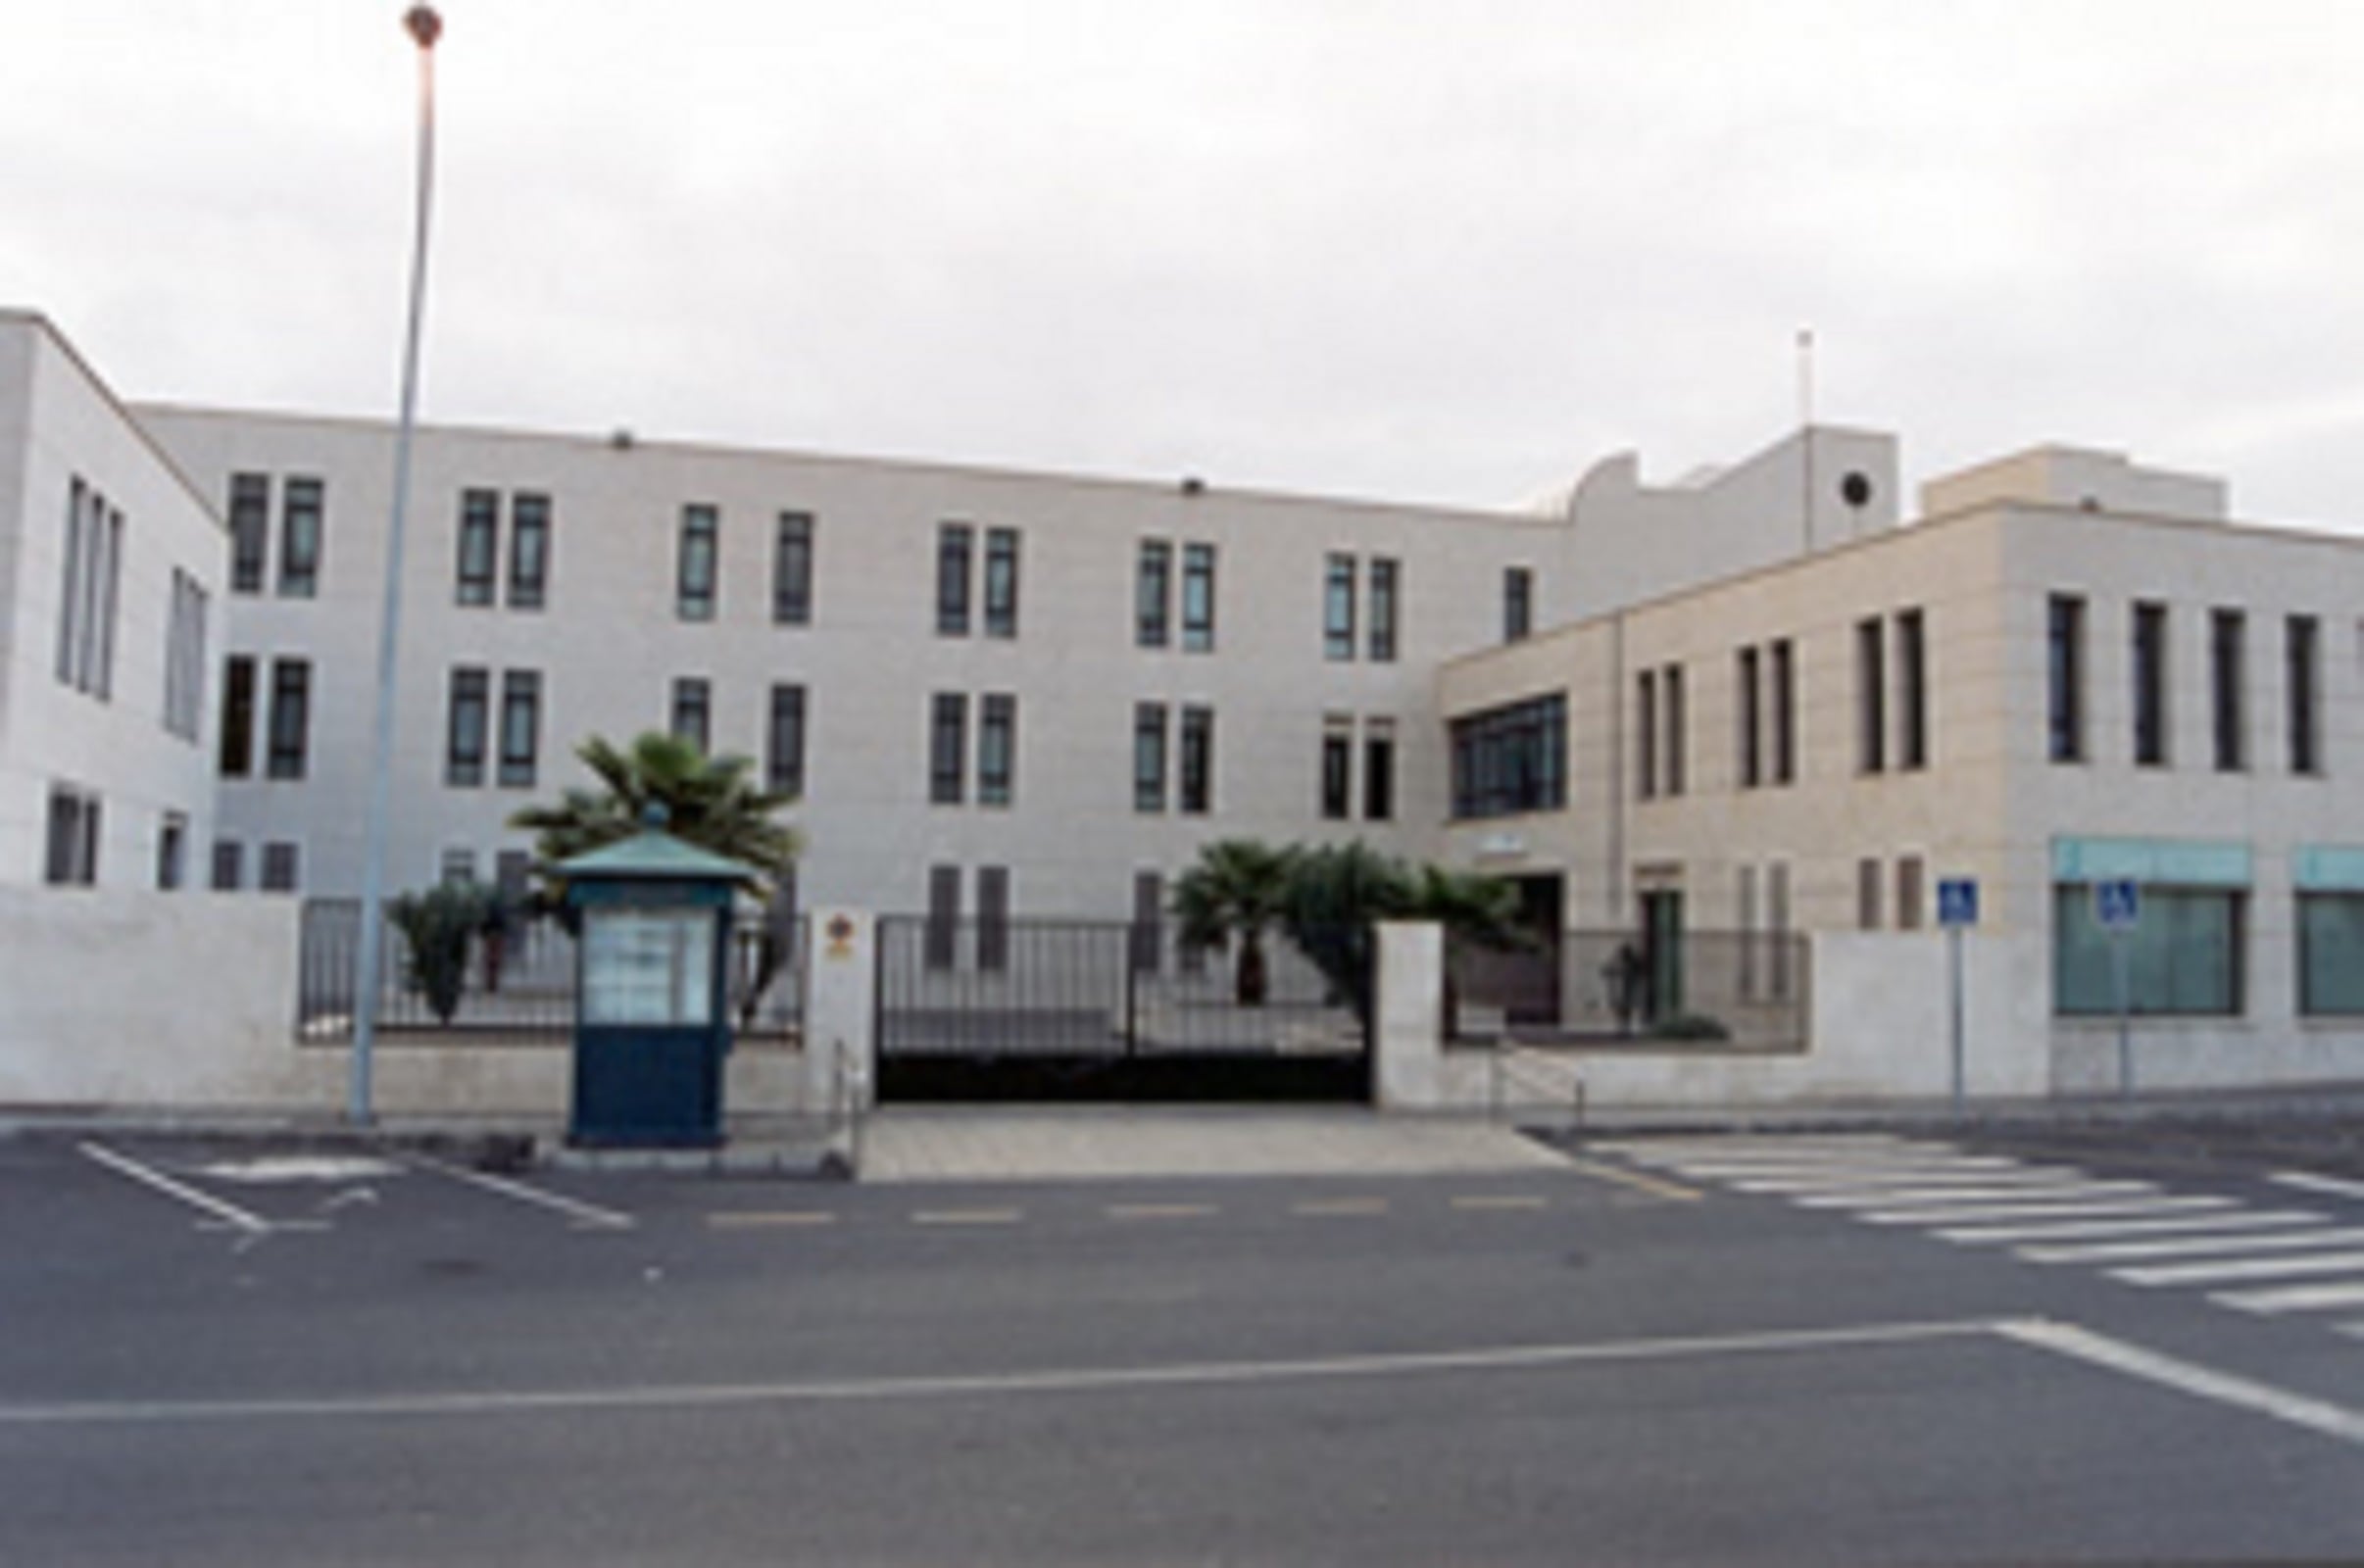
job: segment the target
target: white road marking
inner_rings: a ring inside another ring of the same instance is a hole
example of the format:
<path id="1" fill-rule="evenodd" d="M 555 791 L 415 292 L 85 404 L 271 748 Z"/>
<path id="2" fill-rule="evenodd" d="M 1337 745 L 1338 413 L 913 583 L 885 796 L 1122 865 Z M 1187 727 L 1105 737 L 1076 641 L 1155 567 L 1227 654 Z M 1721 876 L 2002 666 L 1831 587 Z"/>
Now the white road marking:
<path id="1" fill-rule="evenodd" d="M 1218 1212 L 1216 1205 L 1203 1202 L 1139 1202 L 1110 1204 L 1104 1211 L 1108 1219 L 1134 1221 L 1193 1219 L 1212 1216 Z"/>
<path id="2" fill-rule="evenodd" d="M 2260 1229 L 2328 1223 L 2327 1215 L 2308 1210 L 2267 1210 L 2154 1219 L 2113 1219 L 1971 1226 L 1937 1230 L 1931 1234 L 1957 1245 L 2005 1244 Z"/>
<path id="3" fill-rule="evenodd" d="M 646 1408 L 675 1408 L 955 1398 L 1360 1379 L 1456 1373 L 1522 1372 L 1556 1367 L 1861 1348 L 1990 1338 L 2006 1327 L 1999 1319 L 1965 1319 L 1865 1325 L 1693 1338 L 1532 1345 L 1261 1361 L 1234 1361 L 870 1379 L 532 1391 L 461 1391 L 287 1398 L 87 1401 L 0 1404 L 0 1428 L 302 1419 L 473 1416 Z"/>
<path id="4" fill-rule="evenodd" d="M 512 1180 L 460 1166 L 419 1152 L 406 1155 L 410 1163 L 480 1189 L 566 1215 L 579 1228 L 602 1229 L 631 1229 L 636 1225 L 632 1216 Z"/>
<path id="5" fill-rule="evenodd" d="M 2014 1255 L 2025 1261 L 2046 1264 L 2094 1263 L 2290 1250 L 2315 1247 L 2364 1244 L 2364 1229 L 2340 1229 L 2319 1225 L 2292 1230 L 2269 1230 L 2263 1234 L 2247 1232 L 2051 1246 L 2034 1246 L 2015 1249 Z"/>
<path id="6" fill-rule="evenodd" d="M 1542 1210 L 1548 1206 L 1548 1200 L 1539 1195 L 1458 1195 L 1450 1200 L 1450 1206 L 1461 1210 L 1490 1211 L 1531 1211 Z"/>
<path id="7" fill-rule="evenodd" d="M 2054 1203 L 2005 1203 L 1958 1208 L 1922 1206 L 1858 1213 L 1855 1217 L 1879 1225 L 1935 1225 L 2050 1217 L 2067 1218 L 2096 1218 L 2236 1207 L 2235 1200 L 2218 1197 L 2159 1197 Z"/>
<path id="8" fill-rule="evenodd" d="M 82 1142 L 76 1147 L 83 1155 L 124 1176 L 191 1206 L 233 1229 L 253 1235 L 268 1233 L 274 1227 L 269 1220 L 179 1181 L 134 1159 L 93 1142 Z"/>
<path id="9" fill-rule="evenodd" d="M 913 1211 L 909 1218 L 916 1225 L 945 1227 L 1015 1225 L 1024 1219 L 1023 1211 L 1015 1207 L 925 1210 Z"/>
<path id="10" fill-rule="evenodd" d="M 2338 1284 L 2285 1287 L 2260 1291 L 2212 1294 L 2210 1300 L 2245 1311 L 2270 1315 L 2286 1313 L 2339 1309 L 2364 1305 L 2364 1281 Z"/>
<path id="11" fill-rule="evenodd" d="M 2269 1179 L 2280 1185 L 2308 1192 L 2364 1200 L 2364 1183 L 2301 1172 L 2278 1172 Z"/>
<path id="12" fill-rule="evenodd" d="M 2005 1187 L 1871 1189 L 1857 1192 L 1805 1195 L 1792 1200 L 1800 1206 L 1812 1208 L 1854 1208 L 1931 1206 L 1998 1201 L 2028 1201 L 2056 1199 L 2117 1198 L 2159 1193 L 2155 1184 L 2138 1181 L 2073 1181 L 2022 1187 Z"/>
<path id="13" fill-rule="evenodd" d="M 322 1155 L 288 1155 L 213 1162 L 198 1168 L 201 1174 L 220 1180 L 255 1185 L 296 1182 L 354 1182 L 401 1174 L 401 1166 L 376 1157 Z"/>
<path id="14" fill-rule="evenodd" d="M 832 1211 L 780 1210 L 773 1211 L 726 1210 L 710 1212 L 705 1219 L 709 1227 L 714 1229 L 806 1228 L 827 1227 L 837 1223 L 838 1215 Z"/>
<path id="15" fill-rule="evenodd" d="M 2312 1274 L 2353 1274 L 2364 1272 L 2364 1252 L 2352 1251 L 2272 1257 L 2253 1257 L 2142 1266 L 2109 1270 L 2110 1276 L 2125 1283 L 2146 1287 L 2224 1284 L 2252 1280 L 2300 1277 Z"/>
<path id="16" fill-rule="evenodd" d="M 2163 1354 L 2067 1323 L 2044 1320 L 1999 1323 L 1994 1331 L 2013 1342 L 2097 1366 L 2217 1403 L 2243 1409 L 2350 1444 L 2364 1445 L 2364 1413 Z"/>

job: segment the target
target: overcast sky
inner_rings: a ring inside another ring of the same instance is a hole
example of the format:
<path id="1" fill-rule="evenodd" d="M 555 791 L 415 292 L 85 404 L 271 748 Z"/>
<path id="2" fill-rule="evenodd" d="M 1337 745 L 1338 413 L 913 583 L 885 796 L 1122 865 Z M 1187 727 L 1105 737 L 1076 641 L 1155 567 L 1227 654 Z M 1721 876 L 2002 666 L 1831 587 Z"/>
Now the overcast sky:
<path id="1" fill-rule="evenodd" d="M 1814 328 L 1818 416 L 1898 430 L 1910 479 L 2050 438 L 2229 475 L 2241 515 L 2364 526 L 2364 0 L 1444 2 L 913 0 L 448 0 L 439 58 L 440 167 L 422 409 L 427 418 L 960 461 L 1425 502 L 1511 505 L 1625 448 L 1657 479 L 1749 453 L 1798 421 L 1798 329 Z M 124 397 L 386 416 L 394 409 L 408 235 L 414 66 L 397 0 L 12 0 L 0 61 L 0 301 L 47 312 Z"/>

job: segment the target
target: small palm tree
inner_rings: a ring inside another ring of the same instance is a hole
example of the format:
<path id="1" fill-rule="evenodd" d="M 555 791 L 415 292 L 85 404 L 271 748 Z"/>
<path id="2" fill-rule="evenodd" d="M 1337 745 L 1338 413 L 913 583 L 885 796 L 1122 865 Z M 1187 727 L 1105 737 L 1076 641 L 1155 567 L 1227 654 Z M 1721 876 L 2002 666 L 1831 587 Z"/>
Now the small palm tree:
<path id="1" fill-rule="evenodd" d="M 1219 946 L 1229 938 L 1238 940 L 1233 992 L 1240 1005 L 1262 1005 L 1269 993 L 1269 971 L 1263 944 L 1264 932 L 1279 919 L 1286 906 L 1297 856 L 1292 850 L 1275 849 L 1253 839 L 1221 840 L 1204 847 L 1199 862 L 1177 879 L 1171 902 L 1185 944 L 1202 949 Z"/>
<path id="2" fill-rule="evenodd" d="M 1289 938 L 1316 967 L 1362 1024 L 1369 1026 L 1374 997 L 1376 955 L 1373 928 L 1380 921 L 1402 918 L 1410 910 L 1415 881 L 1402 862 L 1356 842 L 1341 846 L 1327 846 L 1299 855 L 1293 864 L 1283 922 Z"/>
<path id="3" fill-rule="evenodd" d="M 548 868 L 568 858 L 631 837 L 644 829 L 651 806 L 663 807 L 666 832 L 750 867 L 745 889 L 766 903 L 802 849 L 801 835 L 773 817 L 797 799 L 792 793 L 761 790 L 751 783 L 752 760 L 742 756 L 708 757 L 688 740 L 661 732 L 644 732 L 624 750 L 596 735 L 583 743 L 576 755 L 598 779 L 601 789 L 566 788 L 557 803 L 528 807 L 511 816 L 511 825 L 535 832 L 537 861 L 551 893 L 560 891 Z"/>
<path id="4" fill-rule="evenodd" d="M 1520 920 L 1520 902 L 1516 889 L 1508 880 L 1481 873 L 1453 871 L 1429 863 L 1421 867 L 1411 887 L 1405 917 L 1434 922 L 1444 928 L 1447 950 L 1442 990 L 1443 1014 L 1450 1029 L 1459 1013 L 1453 953 L 1473 948 L 1508 953 L 1531 946 L 1535 939 Z"/>

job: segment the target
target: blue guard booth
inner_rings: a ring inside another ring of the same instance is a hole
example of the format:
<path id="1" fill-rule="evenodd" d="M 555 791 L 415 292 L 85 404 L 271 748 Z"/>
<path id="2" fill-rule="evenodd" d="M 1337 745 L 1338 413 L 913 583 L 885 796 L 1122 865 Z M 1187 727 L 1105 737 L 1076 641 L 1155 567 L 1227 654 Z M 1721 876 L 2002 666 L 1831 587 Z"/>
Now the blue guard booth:
<path id="1" fill-rule="evenodd" d="M 559 863 L 567 905 L 579 920 L 577 1004 L 570 1143 L 602 1147 L 711 1148 L 722 1143 L 722 1072 L 730 1044 L 727 976 L 732 897 L 751 868 L 686 843 L 654 824 L 633 837 Z"/>

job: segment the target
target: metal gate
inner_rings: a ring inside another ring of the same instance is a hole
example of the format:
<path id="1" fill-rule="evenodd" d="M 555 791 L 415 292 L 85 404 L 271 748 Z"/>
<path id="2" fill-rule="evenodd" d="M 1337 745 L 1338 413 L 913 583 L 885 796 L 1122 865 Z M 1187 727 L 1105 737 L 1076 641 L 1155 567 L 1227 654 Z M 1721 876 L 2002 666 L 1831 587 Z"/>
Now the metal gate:
<path id="1" fill-rule="evenodd" d="M 886 1101 L 1367 1101 L 1371 1086 L 1369 1026 L 1299 953 L 1274 937 L 1266 943 L 1268 988 L 1259 1004 L 1238 1002 L 1231 951 L 1181 949 L 1161 924 L 883 916 L 878 923 L 877 1045 L 879 1096 Z"/>

